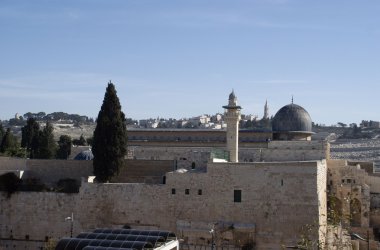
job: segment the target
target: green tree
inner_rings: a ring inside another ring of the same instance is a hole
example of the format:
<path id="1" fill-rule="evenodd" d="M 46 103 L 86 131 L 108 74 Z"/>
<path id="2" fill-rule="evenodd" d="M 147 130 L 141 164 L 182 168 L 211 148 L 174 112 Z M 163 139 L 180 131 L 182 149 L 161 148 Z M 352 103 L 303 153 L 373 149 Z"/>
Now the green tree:
<path id="1" fill-rule="evenodd" d="M 0 191 L 6 191 L 7 193 L 7 198 L 10 198 L 12 194 L 18 190 L 20 186 L 21 182 L 20 178 L 15 175 L 14 173 L 10 172 L 9 172 L 2 175 L 0 175 Z"/>
<path id="2" fill-rule="evenodd" d="M 53 131 L 54 129 L 50 122 L 46 122 L 46 125 L 41 133 L 39 133 L 38 152 L 36 158 L 43 159 L 51 159 L 55 158 L 57 149 L 56 141 L 54 140 L 54 136 Z"/>
<path id="3" fill-rule="evenodd" d="M 1 153 L 6 153 L 4 152 L 10 151 L 15 149 L 17 145 L 17 142 L 15 138 L 10 129 L 9 127 L 6 132 L 1 141 L 0 150 Z"/>
<path id="4" fill-rule="evenodd" d="M 59 139 L 58 144 L 57 159 L 68 159 L 69 155 L 71 154 L 71 150 L 72 142 L 71 137 L 67 135 L 61 135 Z"/>
<path id="5" fill-rule="evenodd" d="M 340 122 L 336 123 L 339 124 L 337 125 L 343 128 L 347 127 L 347 124 Z"/>
<path id="6" fill-rule="evenodd" d="M 92 153 L 93 152 L 94 157 L 93 162 L 94 173 L 98 182 L 106 182 L 111 180 L 111 178 L 119 173 L 119 169 L 124 165 L 124 157 L 126 153 L 127 147 L 126 121 L 124 113 L 121 110 L 121 106 L 114 85 L 109 81 L 102 105 L 97 118 L 97 124 L 94 132 Z"/>
<path id="7" fill-rule="evenodd" d="M 5 135 L 5 131 L 1 122 L 0 120 L 0 142 L 1 142 L 4 135 Z"/>
<path id="8" fill-rule="evenodd" d="M 22 130 L 22 135 L 21 146 L 27 149 L 27 150 L 30 154 L 29 156 L 30 158 L 34 158 L 34 156 L 37 152 L 38 151 L 39 143 L 40 127 L 35 118 L 28 118 L 27 123 L 21 130 Z"/>
<path id="9" fill-rule="evenodd" d="M 87 145 L 92 146 L 93 144 L 93 137 L 89 137 L 91 138 L 87 138 L 86 141 Z"/>
<path id="10" fill-rule="evenodd" d="M 79 146 L 85 146 L 87 145 L 87 141 L 86 140 L 83 136 L 83 134 L 82 134 L 79 139 L 75 139 L 73 140 L 73 144 Z"/>

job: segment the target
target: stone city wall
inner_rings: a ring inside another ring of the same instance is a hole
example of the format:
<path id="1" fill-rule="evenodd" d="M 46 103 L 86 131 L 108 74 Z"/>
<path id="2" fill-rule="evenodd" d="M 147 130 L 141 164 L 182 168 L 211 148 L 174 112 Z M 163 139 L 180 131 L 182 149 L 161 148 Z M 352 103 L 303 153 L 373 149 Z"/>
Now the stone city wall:
<path id="1" fill-rule="evenodd" d="M 61 179 L 70 178 L 80 181 L 82 177 L 86 177 L 92 175 L 93 170 L 92 161 L 68 160 L 36 160 L 27 160 L 26 165 L 26 170 L 24 174 L 23 178 L 35 178 L 39 179 L 44 183 L 53 183 L 57 182 Z"/>
<path id="2" fill-rule="evenodd" d="M 299 141 L 295 142 L 289 141 L 272 141 L 265 144 L 265 148 L 261 143 L 261 147 L 239 147 L 239 162 L 259 162 L 263 161 L 267 162 L 276 161 L 296 161 L 319 160 L 326 159 L 329 144 L 325 142 L 313 141 Z M 174 160 L 177 168 L 181 168 L 190 169 L 194 161 L 196 168 L 205 168 L 210 159 L 211 152 L 216 149 L 223 150 L 227 149 L 223 147 L 166 147 L 162 145 L 160 146 L 128 147 L 135 159 L 164 160 Z"/>
<path id="3" fill-rule="evenodd" d="M 209 237 L 209 231 L 204 229 L 204 225 L 211 225 L 217 222 L 230 223 L 229 229 L 236 233 L 240 232 L 239 225 L 244 224 L 254 230 L 254 237 L 258 248 L 268 246 L 279 246 L 283 244 L 294 244 L 300 235 L 302 226 L 323 221 L 320 216 L 324 208 L 319 207 L 318 199 L 326 200 L 321 193 L 325 171 L 323 162 L 294 162 L 290 163 L 211 163 L 205 172 L 190 171 L 186 173 L 172 172 L 166 175 L 166 184 L 104 184 L 82 183 L 79 194 L 67 194 L 43 192 L 22 192 L 14 194 L 9 198 L 1 194 L 0 203 L 0 238 L 26 239 L 43 240 L 47 237 L 59 238 L 70 234 L 70 222 L 64 219 L 74 213 L 74 235 L 82 231 L 87 231 L 99 227 L 120 227 L 127 224 L 133 227 L 172 230 L 189 242 L 197 242 L 202 237 Z M 241 190 L 241 202 L 234 202 L 235 190 Z M 193 226 L 183 227 L 184 223 Z"/>
<path id="4" fill-rule="evenodd" d="M 370 187 L 371 193 L 378 194 L 380 194 L 380 177 L 376 176 L 368 176 L 367 179 L 367 183 Z"/>
<path id="5" fill-rule="evenodd" d="M 53 185 L 61 179 L 71 178 L 80 182 L 82 178 L 86 178 L 93 175 L 93 168 L 92 161 L 72 160 L 23 160 L 12 158 L 0 158 L 0 174 L 11 172 L 18 174 L 18 171 L 24 171 L 22 177 L 24 179 L 33 178 L 37 179 L 46 184 Z M 142 183 L 162 183 L 165 173 L 171 171 L 175 170 L 175 163 L 171 160 L 126 160 L 125 167 L 121 169 L 120 176 L 114 180 L 115 182 Z"/>
<path id="6" fill-rule="evenodd" d="M 0 169 L 1 171 L 12 170 L 25 170 L 26 168 L 26 159 L 17 158 L 5 157 L 0 157 Z"/>
<path id="7" fill-rule="evenodd" d="M 26 159 L 10 158 L 4 157 L 0 157 L 0 172 L 4 173 L 13 171 L 18 170 L 23 170 L 24 172 L 22 178 L 36 178 L 40 180 L 45 183 L 52 183 L 56 182 L 60 179 L 69 178 L 77 179 L 79 182 L 81 179 L 81 177 L 86 177 L 92 174 L 93 167 L 92 166 L 92 161 L 64 160 L 46 160 Z"/>

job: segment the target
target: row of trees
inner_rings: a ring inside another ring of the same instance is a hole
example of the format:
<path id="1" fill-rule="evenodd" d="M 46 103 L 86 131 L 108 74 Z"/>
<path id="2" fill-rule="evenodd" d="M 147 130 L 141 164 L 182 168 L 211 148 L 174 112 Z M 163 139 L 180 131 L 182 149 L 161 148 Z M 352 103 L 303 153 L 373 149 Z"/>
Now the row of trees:
<path id="1" fill-rule="evenodd" d="M 33 112 L 28 112 L 23 115 L 24 116 L 18 116 L 20 117 L 13 118 L 8 121 L 10 126 L 24 126 L 28 120 L 32 118 L 36 120 L 37 121 L 49 121 L 51 122 L 64 121 L 72 123 L 79 125 L 80 124 L 89 124 L 94 123 L 93 119 L 86 116 L 75 114 L 70 114 L 63 112 L 55 112 L 48 114 L 44 112 L 32 113 Z"/>
<path id="2" fill-rule="evenodd" d="M 241 120 L 239 124 L 239 128 L 244 129 L 255 129 L 260 130 L 271 129 L 272 123 L 273 118 L 267 119 L 264 118 L 260 120 Z"/>
<path id="3" fill-rule="evenodd" d="M 91 140 L 94 157 L 93 163 L 94 173 L 98 182 L 107 182 L 119 173 L 119 169 L 124 165 L 124 160 L 127 150 L 127 133 L 126 126 L 128 122 L 124 114 L 121 110 L 121 106 L 117 96 L 115 86 L 109 81 L 102 105 L 97 118 L 97 123 L 92 140 Z M 46 121 L 46 125 L 41 129 L 36 117 L 43 117 L 43 113 L 27 115 L 26 125 L 22 127 L 22 131 L 21 146 L 16 139 L 9 128 L 5 131 L 0 122 L 0 152 L 4 155 L 16 156 L 43 159 L 51 159 L 56 158 L 63 159 L 67 159 L 71 152 L 72 140 L 69 136 L 65 135 L 60 136 L 58 143 L 54 140 L 53 127 L 49 121 Z M 86 141 L 82 136 L 75 143 L 83 145 Z"/>
<path id="4" fill-rule="evenodd" d="M 18 145 L 17 140 L 13 134 L 10 128 L 8 128 L 5 132 L 4 128 L 0 122 L 0 152 L 1 154 L 10 155 L 16 155 L 20 154 L 20 152 L 18 148 Z"/>
<path id="5" fill-rule="evenodd" d="M 87 145 L 88 142 L 92 143 L 92 139 L 87 140 L 82 136 L 78 139 L 72 140 L 70 136 L 66 135 L 61 135 L 58 142 L 55 141 L 53 131 L 53 126 L 48 121 L 43 129 L 41 129 L 39 123 L 33 118 L 29 118 L 26 125 L 21 129 L 22 133 L 21 143 L 14 135 L 9 127 L 5 132 L 3 125 L 0 122 L 0 154 L 8 156 L 25 157 L 33 159 L 67 159 L 71 152 L 71 148 L 72 144 L 79 145 Z"/>
<path id="6" fill-rule="evenodd" d="M 25 148 L 29 158 L 34 159 L 67 159 L 71 153 L 72 144 L 86 146 L 87 142 L 83 136 L 83 135 L 78 139 L 71 140 L 73 139 L 70 136 L 66 135 L 61 135 L 57 143 L 54 138 L 53 127 L 50 122 L 46 122 L 46 126 L 41 130 L 39 124 L 35 118 L 29 118 L 26 125 L 22 128 L 22 132 L 21 147 Z"/>

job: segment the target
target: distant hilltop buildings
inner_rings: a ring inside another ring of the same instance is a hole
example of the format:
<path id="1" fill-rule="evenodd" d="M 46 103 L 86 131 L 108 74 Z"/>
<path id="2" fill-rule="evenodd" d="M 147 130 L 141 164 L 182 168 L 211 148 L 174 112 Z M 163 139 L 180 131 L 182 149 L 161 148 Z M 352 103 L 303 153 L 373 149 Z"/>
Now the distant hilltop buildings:
<path id="1" fill-rule="evenodd" d="M 143 119 L 139 120 L 138 124 L 134 124 L 136 128 L 188 128 L 213 129 L 225 129 L 227 126 L 225 120 L 225 114 L 217 113 L 213 115 L 204 114 L 199 116 L 188 118 L 183 118 L 178 120 L 170 118 L 170 119 L 157 118 Z M 264 114 L 262 120 L 258 119 L 258 115 L 248 114 L 247 115 L 241 114 L 241 122 L 243 125 L 248 123 L 248 125 L 255 121 L 257 122 L 270 119 L 269 114 L 269 106 L 266 100 L 264 107 Z"/>

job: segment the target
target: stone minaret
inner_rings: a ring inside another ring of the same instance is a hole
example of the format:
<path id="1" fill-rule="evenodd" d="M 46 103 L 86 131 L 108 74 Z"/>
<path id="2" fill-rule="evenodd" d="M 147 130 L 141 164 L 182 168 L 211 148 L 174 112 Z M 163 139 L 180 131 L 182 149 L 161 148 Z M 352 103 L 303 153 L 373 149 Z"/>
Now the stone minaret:
<path id="1" fill-rule="evenodd" d="M 264 107 L 264 112 L 263 119 L 268 119 L 269 117 L 269 108 L 267 103 L 267 99 Z"/>
<path id="2" fill-rule="evenodd" d="M 238 143 L 239 133 L 238 135 L 239 127 L 239 122 L 241 117 L 240 114 L 241 107 L 237 105 L 237 99 L 234 93 L 234 91 L 232 91 L 232 92 L 229 96 L 229 102 L 227 106 L 223 106 L 223 108 L 227 109 L 225 111 L 225 120 L 227 124 L 227 149 L 229 153 L 230 158 L 230 162 L 238 162 Z"/>

